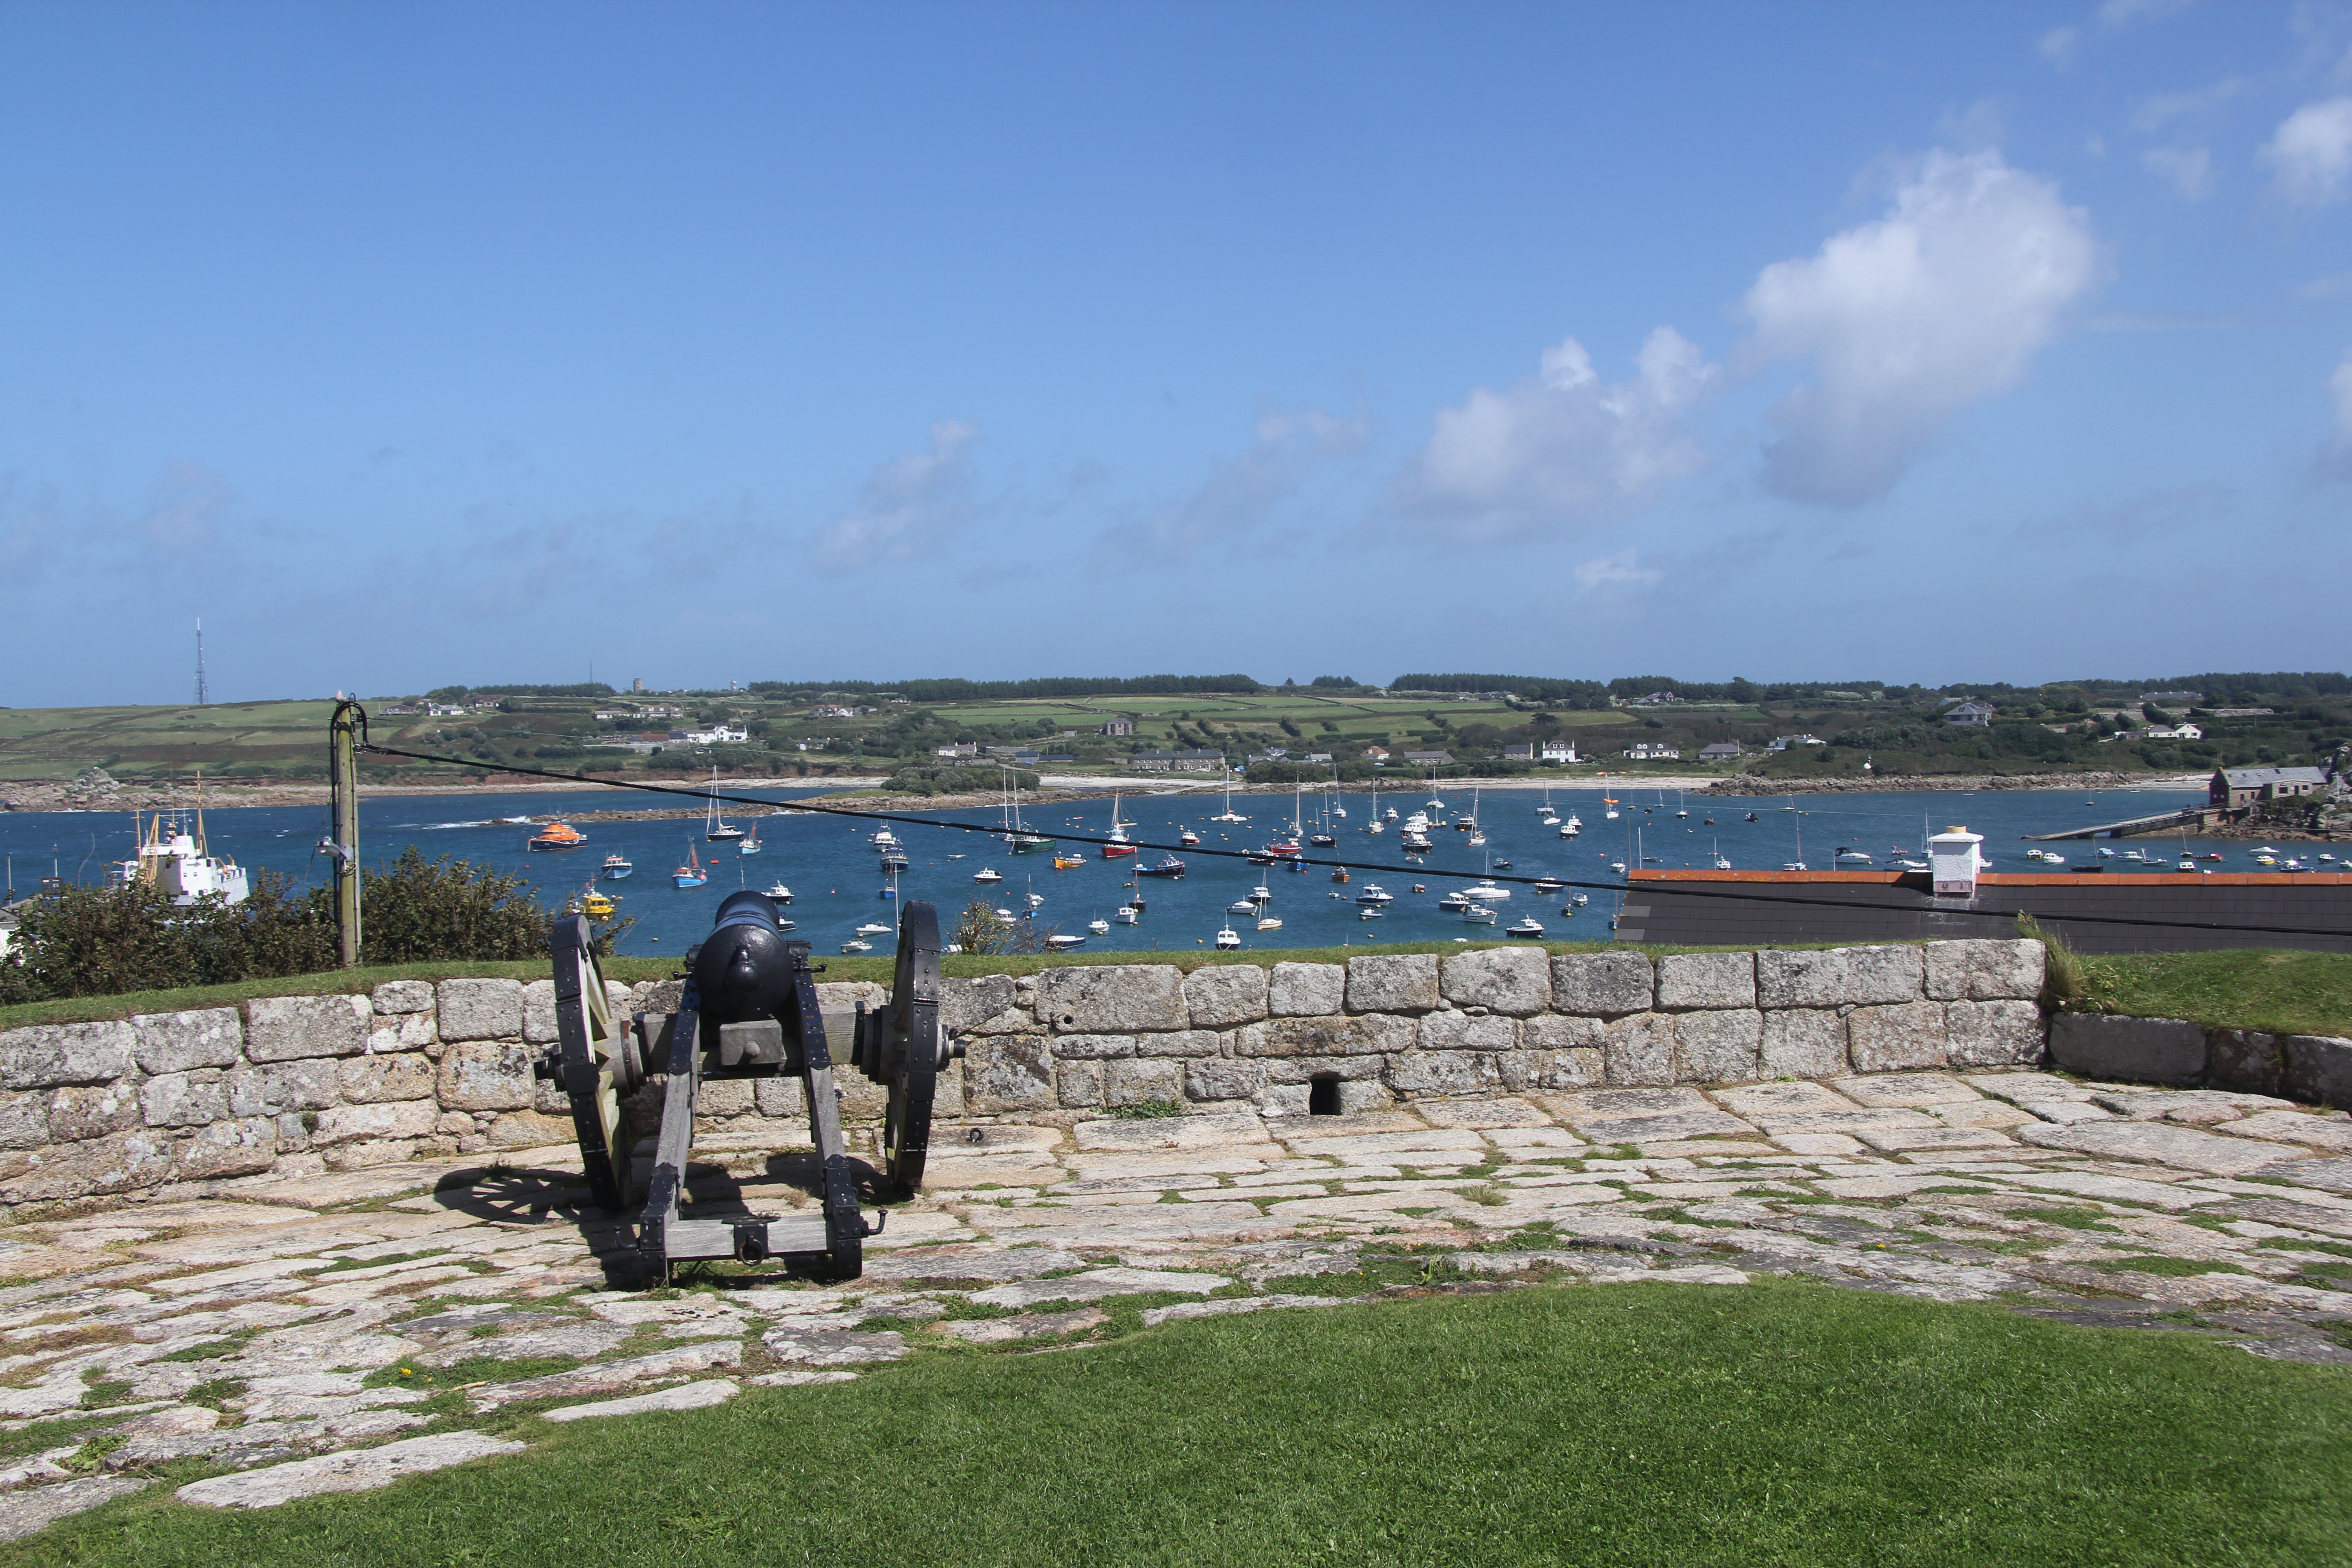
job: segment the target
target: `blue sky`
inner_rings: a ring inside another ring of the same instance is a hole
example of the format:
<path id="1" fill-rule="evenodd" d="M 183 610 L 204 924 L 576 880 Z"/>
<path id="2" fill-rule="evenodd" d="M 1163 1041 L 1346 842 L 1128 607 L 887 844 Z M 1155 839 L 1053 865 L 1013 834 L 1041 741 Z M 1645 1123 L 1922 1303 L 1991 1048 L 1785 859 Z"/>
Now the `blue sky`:
<path id="1" fill-rule="evenodd" d="M 185 700 L 200 615 L 216 699 L 402 691 L 467 680 L 725 680 L 1244 670 L 1269 679 L 1431 669 L 1929 681 L 2342 667 L 2352 542 L 2352 5 L 2088 1 L 2053 5 L 40 5 L 0 7 L 0 506 L 10 705 Z"/>

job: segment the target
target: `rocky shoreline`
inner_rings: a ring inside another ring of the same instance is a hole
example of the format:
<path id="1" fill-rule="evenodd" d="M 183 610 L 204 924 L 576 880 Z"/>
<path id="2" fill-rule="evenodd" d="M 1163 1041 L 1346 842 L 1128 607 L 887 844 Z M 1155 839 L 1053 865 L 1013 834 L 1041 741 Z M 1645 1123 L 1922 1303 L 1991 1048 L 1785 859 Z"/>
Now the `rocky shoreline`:
<path id="1" fill-rule="evenodd" d="M 1890 775 L 1864 778 L 1772 778 L 1744 773 L 1716 781 L 1691 792 L 1719 795 L 1769 795 L 1796 791 L 1803 793 L 1954 792 L 2055 789 L 2095 791 L 2098 790 L 2203 787 L 2209 773 L 2153 774 L 2085 772 L 2040 774 L 1994 775 Z"/>

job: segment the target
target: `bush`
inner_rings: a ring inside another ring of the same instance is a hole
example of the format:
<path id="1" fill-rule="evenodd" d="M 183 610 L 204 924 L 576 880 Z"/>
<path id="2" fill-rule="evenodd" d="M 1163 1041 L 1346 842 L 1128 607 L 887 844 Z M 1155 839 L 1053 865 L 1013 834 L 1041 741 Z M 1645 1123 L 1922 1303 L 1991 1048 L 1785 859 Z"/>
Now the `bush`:
<path id="1" fill-rule="evenodd" d="M 291 879 L 266 870 L 256 873 L 248 899 L 232 906 L 215 894 L 180 909 L 157 889 L 142 885 L 73 888 L 24 904 L 16 939 L 0 966 L 0 1005 L 299 975 L 334 969 L 340 953 L 331 888 L 313 888 L 297 897 Z M 540 959 L 549 953 L 554 916 L 531 900 L 522 879 L 446 858 L 429 863 L 413 845 L 385 871 L 363 871 L 362 963 Z M 634 920 L 600 924 L 594 946 L 605 955 Z"/>

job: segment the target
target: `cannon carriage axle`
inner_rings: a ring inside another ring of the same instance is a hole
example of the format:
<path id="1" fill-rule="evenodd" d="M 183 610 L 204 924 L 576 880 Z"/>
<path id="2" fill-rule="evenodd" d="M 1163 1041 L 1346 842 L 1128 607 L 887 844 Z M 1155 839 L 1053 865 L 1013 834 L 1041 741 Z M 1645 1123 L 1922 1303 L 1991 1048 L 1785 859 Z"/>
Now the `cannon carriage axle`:
<path id="1" fill-rule="evenodd" d="M 666 1285 L 677 1263 L 703 1259 L 789 1259 L 815 1264 L 838 1279 L 861 1274 L 863 1240 L 883 1227 L 863 1215 L 860 1197 L 878 1184 L 880 1198 L 910 1197 L 921 1185 L 939 1073 L 963 1052 L 940 1026 L 939 921 L 933 905 L 910 901 L 902 911 L 891 998 L 883 1007 L 827 1014 L 818 1005 L 810 943 L 784 937 L 773 899 L 744 890 L 721 903 L 710 934 L 692 952 L 677 1011 L 614 1017 L 582 915 L 558 921 L 552 944 L 558 1038 L 535 1068 L 567 1095 L 591 1193 L 606 1210 L 620 1213 L 643 1197 L 635 1235 L 642 1279 Z M 802 1082 L 818 1164 L 817 1214 L 686 1218 L 686 1176 L 698 1091 L 706 1079 L 793 1078 Z M 889 1091 L 879 1176 L 846 1152 L 833 1040 L 848 1041 L 847 1066 Z M 656 1072 L 666 1076 L 666 1098 L 649 1174 L 639 1193 L 624 1103 Z"/>

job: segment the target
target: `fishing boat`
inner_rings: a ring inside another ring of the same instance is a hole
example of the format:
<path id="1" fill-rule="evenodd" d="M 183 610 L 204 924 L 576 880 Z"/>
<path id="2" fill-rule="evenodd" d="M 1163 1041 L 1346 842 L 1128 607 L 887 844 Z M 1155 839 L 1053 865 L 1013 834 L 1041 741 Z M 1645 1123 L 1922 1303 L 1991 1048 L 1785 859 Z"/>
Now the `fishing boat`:
<path id="1" fill-rule="evenodd" d="M 1541 940 L 1545 933 L 1545 928 L 1531 916 L 1528 916 L 1506 929 L 1505 933 L 1507 937 Z"/>
<path id="2" fill-rule="evenodd" d="M 1347 884 L 1352 879 L 1347 868 L 1343 867 L 1334 868 L 1331 879 L 1333 882 L 1340 884 Z"/>
<path id="3" fill-rule="evenodd" d="M 561 820 L 549 822 L 541 831 L 527 841 L 527 849 L 533 851 L 562 851 L 578 848 L 587 842 L 588 837 Z"/>
<path id="4" fill-rule="evenodd" d="M 706 825 L 706 840 L 715 842 L 731 842 L 740 840 L 746 837 L 744 830 L 725 823 L 717 794 L 718 770 L 714 764 L 709 787 L 710 791 Z"/>
<path id="5" fill-rule="evenodd" d="M 869 844 L 878 850 L 884 850 L 898 846 L 901 842 L 890 829 L 885 827 L 877 830 L 869 836 Z"/>
<path id="6" fill-rule="evenodd" d="M 765 890 L 768 897 L 782 904 L 789 905 L 793 900 L 793 896 L 790 889 L 779 879 Z"/>
<path id="7" fill-rule="evenodd" d="M 1053 858 L 1052 866 L 1058 870 L 1082 868 L 1086 863 L 1082 857 L 1057 854 Z M 1130 848 L 1127 853 L 1133 853 Z"/>
<path id="8" fill-rule="evenodd" d="M 1237 949 L 1242 946 L 1242 939 L 1238 933 L 1229 924 L 1220 929 L 1214 940 L 1215 948 L 1222 951 Z"/>
<path id="9" fill-rule="evenodd" d="M 634 873 L 634 865 L 623 855 L 616 852 L 606 856 L 599 875 L 604 879 L 613 880 L 625 879 Z"/>
<path id="10" fill-rule="evenodd" d="M 1174 856 L 1164 856 L 1162 859 L 1150 866 L 1139 865 L 1135 868 L 1136 876 L 1142 877 L 1181 878 L 1186 871 L 1186 863 Z"/>
<path id="11" fill-rule="evenodd" d="M 1088 922 L 1087 928 L 1090 932 L 1097 935 L 1107 934 L 1110 929 L 1110 923 L 1100 916 Z"/>
<path id="12" fill-rule="evenodd" d="M 1497 916 L 1492 909 L 1478 903 L 1472 903 L 1463 912 L 1462 918 L 1465 923 L 1492 926 L 1496 923 Z"/>
<path id="13" fill-rule="evenodd" d="M 1139 923 L 1140 911 L 1136 906 L 1131 904 L 1121 906 L 1114 911 L 1113 920 L 1120 924 L 1132 925 Z"/>
<path id="14" fill-rule="evenodd" d="M 1559 837 L 1562 838 L 1572 839 L 1578 837 L 1582 825 L 1578 817 L 1572 815 L 1559 827 Z"/>
<path id="15" fill-rule="evenodd" d="M 987 868 L 982 868 L 980 871 L 976 872 L 971 879 L 976 883 L 986 885 L 999 883 L 1003 879 L 1003 874 Z"/>
<path id="16" fill-rule="evenodd" d="M 606 920 L 612 918 L 616 909 L 616 900 L 610 896 L 596 890 L 592 881 L 583 892 L 581 900 L 581 911 L 593 920 Z"/>
<path id="17" fill-rule="evenodd" d="M 1472 907 L 1472 900 L 1459 892 L 1441 897 L 1436 906 L 1440 911 L 1453 913 L 1464 912 Z"/>
<path id="18" fill-rule="evenodd" d="M 1381 905 L 1393 901 L 1393 897 L 1378 884 L 1368 883 L 1356 896 L 1356 901 L 1361 905 Z"/>
<path id="19" fill-rule="evenodd" d="M 689 863 L 675 869 L 672 875 L 676 888 L 684 889 L 704 886 L 709 880 L 709 870 L 700 866 L 696 852 L 689 845 Z"/>
<path id="20" fill-rule="evenodd" d="M 882 854 L 879 860 L 880 868 L 887 872 L 907 871 L 910 866 L 910 859 L 903 849 L 894 847 Z"/>
<path id="21" fill-rule="evenodd" d="M 1189 827 L 1182 830 L 1179 836 L 1181 844 L 1187 847 L 1197 847 L 1202 841 L 1199 835 Z"/>

